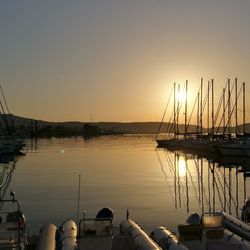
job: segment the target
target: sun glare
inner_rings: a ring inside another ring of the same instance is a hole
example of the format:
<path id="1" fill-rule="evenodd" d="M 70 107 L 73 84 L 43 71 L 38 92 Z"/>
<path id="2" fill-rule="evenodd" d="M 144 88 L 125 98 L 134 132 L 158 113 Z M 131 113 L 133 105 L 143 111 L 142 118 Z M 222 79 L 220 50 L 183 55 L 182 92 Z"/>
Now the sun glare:
<path id="1" fill-rule="evenodd" d="M 184 177 L 186 174 L 186 163 L 184 159 L 179 159 L 178 164 L 178 169 L 179 175 L 180 177 Z"/>
<path id="2" fill-rule="evenodd" d="M 186 98 L 186 95 L 184 91 L 179 91 L 177 94 L 177 100 L 180 102 L 184 102 Z"/>

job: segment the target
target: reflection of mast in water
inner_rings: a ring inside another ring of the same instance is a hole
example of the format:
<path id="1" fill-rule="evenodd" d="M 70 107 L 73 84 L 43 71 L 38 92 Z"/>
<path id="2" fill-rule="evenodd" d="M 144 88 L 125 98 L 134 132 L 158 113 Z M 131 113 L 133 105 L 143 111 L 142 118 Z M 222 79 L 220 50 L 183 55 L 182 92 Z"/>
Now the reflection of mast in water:
<path id="1" fill-rule="evenodd" d="M 198 194 L 199 200 L 198 198 L 199 205 L 201 202 L 201 194 L 200 189 L 201 191 L 200 184 L 200 177 L 199 164 L 198 160 L 195 160 L 194 158 L 194 160 L 196 167 L 197 173 L 198 187 Z"/>
<path id="2" fill-rule="evenodd" d="M 174 200 L 175 208 L 176 210 L 179 206 L 181 209 L 182 205 L 182 204 L 186 203 L 187 205 L 187 210 L 189 213 L 189 200 L 188 179 L 188 173 L 190 176 L 190 173 L 187 167 L 187 163 L 186 156 L 180 157 L 180 154 L 177 153 L 171 154 L 165 151 L 164 152 L 164 153 L 168 166 L 169 173 L 171 174 L 174 181 L 173 184 L 174 194 L 174 198 L 171 198 Z M 161 167 L 161 169 L 165 177 L 165 181 L 168 182 L 166 181 L 167 177 L 167 174 L 165 170 L 162 162 L 158 153 L 157 152 L 158 159 L 160 163 Z M 186 188 L 186 192 L 182 191 L 182 188 Z M 185 185 L 182 186 L 182 180 Z M 172 193 L 170 192 L 171 197 L 172 197 Z M 171 190 L 171 187 L 168 189 Z M 186 198 L 185 196 L 184 198 L 185 194 L 186 193 Z M 168 185 L 169 186 L 169 183 L 167 183 Z M 192 183 L 192 178 L 191 181 Z"/>
<path id="3" fill-rule="evenodd" d="M 226 211 L 226 169 L 224 166 L 224 188 L 223 186 L 224 190 L 223 188 L 224 192 L 223 191 L 224 194 L 224 208 L 223 206 L 224 209 L 222 210 Z"/>
<path id="4" fill-rule="evenodd" d="M 213 194 L 213 205 L 212 209 L 213 207 L 212 211 L 215 212 L 215 172 L 214 174 L 215 166 L 213 162 L 212 173 L 213 183 L 212 181 L 213 185 L 212 184 L 213 189 L 212 187 Z"/>
<path id="5" fill-rule="evenodd" d="M 223 175 L 220 168 L 218 168 L 218 171 L 222 174 L 220 175 L 224 176 L 223 181 L 224 179 L 224 185 L 222 186 L 221 182 L 220 184 L 222 191 L 223 189 L 224 197 L 224 205 L 223 207 L 225 212 L 227 207 L 228 207 L 228 210 L 231 215 L 231 209 L 232 205 L 231 205 L 233 201 L 233 203 L 236 209 L 237 209 L 238 205 L 238 201 L 237 199 L 235 200 L 232 194 L 232 170 L 233 169 L 229 168 L 228 179 L 228 183 L 226 177 L 226 171 L 225 173 L 226 168 L 224 166 L 224 170 Z M 226 194 L 225 196 L 226 190 L 228 190 L 229 197 L 227 202 L 226 198 Z M 235 188 L 236 190 L 236 194 L 238 191 L 237 181 L 236 179 L 236 184 Z M 236 178 L 237 179 L 238 179 L 237 175 Z M 236 174 L 238 174 L 237 171 Z"/>
<path id="6" fill-rule="evenodd" d="M 37 151 L 37 141 L 38 143 L 37 137 L 32 137 L 30 141 L 30 150 L 33 151 Z"/>
<path id="7" fill-rule="evenodd" d="M 203 160 L 201 157 L 201 194 L 202 208 L 202 213 L 204 213 L 204 195 L 203 180 Z"/>
<path id="8" fill-rule="evenodd" d="M 186 201 L 187 213 L 189 213 L 189 196 L 188 181 L 187 171 L 188 173 L 187 169 L 188 171 L 187 158 L 185 154 L 185 158 L 183 159 L 185 159 L 186 169 L 185 177 L 186 181 Z"/>
<path id="9" fill-rule="evenodd" d="M 167 151 L 163 151 L 166 158 L 167 168 L 164 168 L 164 160 L 162 163 L 159 155 L 157 153 L 162 172 L 165 177 L 165 181 L 169 187 L 167 188 L 174 192 L 169 192 L 173 201 L 175 209 L 185 207 L 188 214 L 193 204 L 189 203 L 195 198 L 195 203 L 196 209 L 198 209 L 202 212 L 209 212 L 216 211 L 219 209 L 239 217 L 240 213 L 239 206 L 240 208 L 244 195 L 244 201 L 247 196 L 246 184 L 246 179 L 245 175 L 243 184 L 242 181 L 243 175 L 240 174 L 240 168 L 231 168 L 223 167 L 214 162 L 205 161 L 205 158 L 189 158 L 189 155 L 178 152 L 171 153 Z M 172 180 L 172 184 L 168 181 L 167 183 L 167 176 Z M 239 193 L 239 187 L 241 191 L 244 188 L 243 192 Z"/>
<path id="10" fill-rule="evenodd" d="M 170 154 L 169 154 L 165 151 L 164 150 L 165 156 L 165 157 L 168 163 L 168 167 L 173 179 L 174 179 L 174 199 L 175 209 L 177 209 L 177 192 L 176 175 L 176 156 L 174 153 L 174 159 L 171 159 Z"/>
<path id="11" fill-rule="evenodd" d="M 176 167 L 177 158 L 175 153 L 174 156 L 174 186 L 175 200 L 175 209 L 177 209 L 177 180 L 176 182 L 177 178 Z"/>
<path id="12" fill-rule="evenodd" d="M 238 210 L 239 204 L 239 185 L 238 174 L 239 172 L 237 167 L 235 170 L 235 198 L 233 195 L 232 191 L 233 187 L 232 176 L 232 168 L 228 168 L 228 174 L 227 176 L 226 169 L 227 168 L 223 167 L 223 171 L 222 173 L 221 168 L 217 168 L 213 170 L 216 172 L 214 174 L 217 178 L 217 182 L 215 178 L 215 185 L 217 189 L 218 195 L 219 200 L 221 205 L 221 210 L 222 208 L 225 213 L 228 208 L 228 213 L 232 214 L 232 204 L 234 205 L 235 209 L 235 213 L 238 218 L 239 214 L 239 208 Z M 223 203 L 221 198 L 220 189 L 223 193 L 224 198 Z M 220 179 L 219 173 L 221 174 L 221 178 Z M 222 185 L 221 180 L 223 180 L 223 184 Z M 228 180 L 228 182 L 226 177 L 227 177 L 228 175 Z M 228 192 L 228 196 L 226 195 Z"/>
<path id="13" fill-rule="evenodd" d="M 246 199 L 246 178 L 244 174 L 244 202 Z"/>
<path id="14" fill-rule="evenodd" d="M 157 157 L 161 167 L 161 170 L 163 174 L 165 177 L 165 181 L 168 186 L 169 193 L 173 202 L 174 202 L 174 199 L 172 193 L 171 188 L 167 180 L 167 174 L 165 170 L 164 171 L 164 166 L 161 160 L 157 150 L 156 151 Z"/>
<path id="15" fill-rule="evenodd" d="M 232 213 L 231 208 L 232 193 L 232 183 L 231 172 L 231 168 L 229 168 L 229 178 L 228 176 L 229 182 L 229 214 L 231 214 Z"/>
<path id="16" fill-rule="evenodd" d="M 181 209 L 181 197 L 180 182 L 180 158 L 178 153 L 177 155 L 177 160 L 176 165 L 177 169 L 176 173 L 177 171 L 177 178 L 178 190 L 179 206 Z"/>
<path id="17" fill-rule="evenodd" d="M 238 167 L 236 167 L 236 216 L 239 217 L 238 208 L 239 210 L 239 194 L 238 179 Z"/>
<path id="18" fill-rule="evenodd" d="M 208 169 L 207 167 L 208 171 L 207 170 L 208 174 L 208 198 L 209 202 L 208 203 L 209 209 L 209 213 L 211 213 L 211 201 L 210 203 L 211 199 L 211 195 L 210 182 L 210 162 L 208 162 Z"/>
<path id="19" fill-rule="evenodd" d="M 12 178 L 13 173 L 16 165 L 16 162 L 12 162 L 14 163 L 5 163 L 3 166 L 3 168 L 0 174 L 0 199 L 4 199 L 6 193 Z"/>

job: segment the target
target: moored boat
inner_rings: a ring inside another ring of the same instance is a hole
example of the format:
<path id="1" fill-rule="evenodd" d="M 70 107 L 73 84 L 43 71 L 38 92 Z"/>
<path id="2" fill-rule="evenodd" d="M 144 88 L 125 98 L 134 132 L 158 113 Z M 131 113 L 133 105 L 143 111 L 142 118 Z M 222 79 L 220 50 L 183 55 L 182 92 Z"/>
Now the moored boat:
<path id="1" fill-rule="evenodd" d="M 182 148 L 184 140 L 180 139 L 160 139 L 156 140 L 157 143 L 159 148 L 164 147 L 162 148 L 173 149 L 178 149 Z"/>
<path id="2" fill-rule="evenodd" d="M 64 221 L 56 234 L 56 226 L 52 224 L 47 224 L 42 228 L 37 250 L 54 250 L 56 245 L 59 250 L 100 250 L 98 249 L 107 250 L 161 250 L 160 246 L 147 235 L 140 226 L 128 217 L 117 226 L 113 225 L 113 211 L 107 207 L 100 210 L 95 218 L 85 218 L 85 214 L 79 222 L 78 229 L 74 221 L 70 220 Z M 59 238 L 55 236 L 59 234 Z"/>
<path id="3" fill-rule="evenodd" d="M 219 249 L 240 250 L 250 250 L 250 242 L 248 237 L 229 227 L 227 221 L 230 216 L 222 212 L 204 213 L 200 216 L 196 213 L 189 216 L 185 224 L 178 225 L 178 234 L 173 233 L 165 227 L 161 226 L 152 231 L 150 235 L 146 234 L 141 227 L 130 218 L 127 211 L 127 218 L 121 222 L 119 226 L 113 225 L 113 211 L 109 208 L 103 208 L 97 214 L 95 218 L 85 218 L 85 212 L 82 219 L 78 222 L 78 228 L 74 221 L 70 220 L 64 221 L 56 234 L 56 226 L 50 224 L 44 227 L 39 243 L 42 247 L 37 249 L 50 250 L 54 250 L 55 244 L 59 250 L 97 250 L 101 249 L 106 250 L 186 250 L 215 250 Z M 235 220 L 231 225 L 239 224 L 237 229 L 249 231 L 250 226 L 246 227 L 242 222 Z M 56 243 L 55 235 L 59 236 Z"/>
<path id="4" fill-rule="evenodd" d="M 220 155 L 227 156 L 244 156 L 246 155 L 242 141 L 238 140 L 232 140 L 234 141 L 229 141 L 225 143 L 223 143 L 216 145 L 217 150 L 222 154 Z"/>
<path id="5" fill-rule="evenodd" d="M 1 202 L 3 206 L 1 207 L 5 208 L 5 204 L 8 209 L 9 210 L 1 210 L 0 213 L 1 214 L 0 221 L 0 249 L 20 250 L 24 250 L 28 244 L 28 226 L 26 220 L 26 219 L 20 208 L 20 206 L 19 202 L 15 199 L 14 192 L 11 192 L 10 194 L 12 198 L 11 199 L 1 200 Z M 11 205 L 11 209 L 9 208 Z"/>
<path id="6" fill-rule="evenodd" d="M 0 142 L 0 155 L 10 155 L 15 153 L 16 148 L 15 144 L 11 143 L 2 142 L 1 144 Z"/>
<path id="7" fill-rule="evenodd" d="M 250 242 L 231 232 L 224 228 L 224 216 L 221 212 L 214 213 L 202 214 L 201 219 L 198 214 L 194 214 L 190 216 L 187 220 L 187 224 L 182 224 L 178 226 L 178 236 L 173 234 L 167 229 L 163 227 L 157 228 L 152 232 L 152 236 L 160 246 L 164 249 L 201 249 L 212 250 L 219 249 L 224 250 L 228 249 L 232 250 L 245 249 L 250 249 Z"/>
<path id="8" fill-rule="evenodd" d="M 226 228 L 232 232 L 240 236 L 241 237 L 250 241 L 250 225 L 249 225 L 243 221 L 242 221 L 235 217 L 224 212 L 223 213 L 224 217 L 224 221 L 225 227 Z"/>

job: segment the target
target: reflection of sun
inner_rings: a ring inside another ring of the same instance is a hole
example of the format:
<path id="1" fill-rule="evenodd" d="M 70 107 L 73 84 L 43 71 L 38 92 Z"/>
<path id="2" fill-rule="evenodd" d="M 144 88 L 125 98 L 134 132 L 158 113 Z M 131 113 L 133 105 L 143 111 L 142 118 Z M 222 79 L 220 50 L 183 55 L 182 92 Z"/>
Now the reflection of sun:
<path id="1" fill-rule="evenodd" d="M 184 159 L 180 159 L 178 162 L 178 169 L 179 175 L 180 177 L 184 177 L 186 174 L 186 163 Z"/>
<path id="2" fill-rule="evenodd" d="M 184 102 L 186 98 L 186 95 L 184 91 L 178 91 L 177 96 L 177 100 L 180 102 Z"/>

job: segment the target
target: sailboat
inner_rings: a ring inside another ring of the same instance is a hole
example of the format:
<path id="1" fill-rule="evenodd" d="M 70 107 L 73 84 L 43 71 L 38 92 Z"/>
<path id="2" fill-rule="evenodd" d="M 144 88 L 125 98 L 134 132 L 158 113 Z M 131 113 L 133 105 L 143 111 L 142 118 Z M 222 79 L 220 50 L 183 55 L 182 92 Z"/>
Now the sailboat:
<path id="1" fill-rule="evenodd" d="M 3 101 L 3 103 L 0 99 L 0 109 L 1 109 L 0 113 L 1 119 L 0 126 L 2 130 L 2 134 L 0 137 L 0 156 L 12 154 L 20 154 L 21 149 L 26 145 L 22 139 L 17 139 L 14 134 L 14 128 L 13 130 L 14 123 L 10 113 L 9 109 L 3 90 L 1 86 L 0 85 L 0 90 L 2 95 Z M 5 114 L 8 113 L 8 115 Z"/>
<path id="2" fill-rule="evenodd" d="M 176 83 L 174 83 L 174 85 L 170 95 L 169 98 L 165 111 L 156 136 L 156 141 L 159 147 L 174 149 L 177 149 L 182 148 L 184 139 L 186 135 L 187 109 L 187 102 L 186 98 L 187 94 L 188 81 L 186 81 L 185 86 L 185 93 L 183 94 L 179 94 L 182 93 L 180 85 L 178 85 L 178 91 L 176 91 Z M 164 118 L 167 112 L 168 106 L 172 99 L 173 96 L 173 105 L 174 105 L 172 114 L 168 123 L 165 135 L 163 139 L 159 139 L 159 133 L 160 133 Z M 184 100 L 180 100 L 181 98 L 177 96 L 180 95 L 185 95 L 185 131 L 184 136 L 183 138 L 183 133 L 180 133 L 179 128 L 179 115 L 181 112 L 182 105 Z"/>
<path id="3" fill-rule="evenodd" d="M 216 145 L 217 150 L 224 156 L 250 156 L 250 139 L 246 137 L 245 136 L 245 87 L 245 83 L 242 84 L 243 96 L 243 136 L 238 136 L 238 127 L 237 106 L 238 98 L 239 94 L 237 90 L 237 79 L 236 77 L 235 84 L 235 102 L 234 106 L 232 110 L 230 108 L 230 101 L 231 103 L 230 96 L 231 96 L 230 91 L 230 83 L 229 81 L 228 88 L 229 92 L 228 97 L 228 121 L 226 127 L 224 127 L 223 134 L 224 134 L 227 127 L 228 127 L 229 131 L 229 139 L 220 143 Z M 235 109 L 235 129 L 236 129 L 234 139 L 231 135 L 230 129 L 231 125 L 231 117 L 234 111 Z"/>

